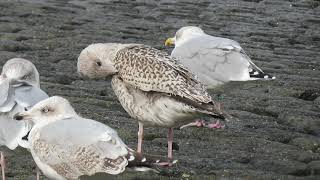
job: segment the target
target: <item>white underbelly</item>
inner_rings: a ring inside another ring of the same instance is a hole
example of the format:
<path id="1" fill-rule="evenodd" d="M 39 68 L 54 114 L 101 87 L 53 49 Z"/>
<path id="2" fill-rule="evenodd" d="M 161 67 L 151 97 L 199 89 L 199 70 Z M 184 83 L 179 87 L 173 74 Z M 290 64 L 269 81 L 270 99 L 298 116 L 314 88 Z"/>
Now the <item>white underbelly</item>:
<path id="1" fill-rule="evenodd" d="M 200 116 L 200 113 L 194 109 L 181 102 L 177 101 L 175 98 L 164 93 L 160 93 L 143 91 L 124 83 L 121 79 L 116 76 L 114 76 L 112 80 L 112 85 L 113 89 L 119 100 L 122 106 L 130 116 L 142 123 L 146 126 L 171 127 L 175 127 L 183 125 L 191 121 Z"/>
<path id="2" fill-rule="evenodd" d="M 140 109 L 144 112 L 138 117 L 138 121 L 142 122 L 145 126 L 150 126 L 171 127 L 177 127 L 185 124 L 190 122 L 200 115 L 200 114 L 195 111 L 194 111 L 188 106 L 183 103 L 179 102 L 172 98 L 168 97 L 163 97 L 151 104 L 148 104 L 140 105 Z"/>

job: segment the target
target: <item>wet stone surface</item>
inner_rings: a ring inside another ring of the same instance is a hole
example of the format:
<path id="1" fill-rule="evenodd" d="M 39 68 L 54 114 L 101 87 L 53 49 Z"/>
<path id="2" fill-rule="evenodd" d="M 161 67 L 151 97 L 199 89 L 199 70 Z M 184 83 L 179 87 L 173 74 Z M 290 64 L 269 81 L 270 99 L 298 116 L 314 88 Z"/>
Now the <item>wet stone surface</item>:
<path id="1" fill-rule="evenodd" d="M 179 163 L 171 169 L 161 170 L 159 174 L 130 172 L 117 176 L 110 176 L 109 179 L 165 179 L 170 177 L 176 179 L 320 179 L 320 173 L 320 63 L 320 2 L 315 0 L 219 0 L 215 1 L 201 0 L 196 2 L 191 0 L 177 1 L 165 0 L 149 1 L 143 0 L 105 1 L 99 0 L 49 1 L 31 0 L 9 1 L 0 0 L 0 66 L 12 57 L 22 57 L 31 60 L 36 66 L 41 74 L 42 88 L 51 95 L 59 95 L 67 98 L 82 116 L 100 121 L 116 129 L 127 144 L 134 148 L 137 142 L 137 123 L 125 113 L 115 96 L 110 86 L 110 81 L 83 81 L 76 74 L 76 60 L 81 50 L 91 43 L 104 42 L 139 43 L 147 44 L 170 52 L 163 46 L 165 38 L 173 36 L 177 29 L 186 25 L 199 25 L 209 34 L 231 38 L 240 42 L 255 63 L 268 73 L 275 75 L 277 79 L 273 81 L 233 82 L 209 91 L 213 97 L 222 97 L 223 108 L 238 119 L 228 123 L 226 129 L 216 130 L 192 128 L 175 131 L 175 149 L 174 154 Z M 35 167 L 30 154 L 22 148 L 12 151 L 1 147 L 7 156 L 8 179 L 34 179 Z M 166 129 L 147 128 L 144 151 L 153 154 L 166 155 Z"/>

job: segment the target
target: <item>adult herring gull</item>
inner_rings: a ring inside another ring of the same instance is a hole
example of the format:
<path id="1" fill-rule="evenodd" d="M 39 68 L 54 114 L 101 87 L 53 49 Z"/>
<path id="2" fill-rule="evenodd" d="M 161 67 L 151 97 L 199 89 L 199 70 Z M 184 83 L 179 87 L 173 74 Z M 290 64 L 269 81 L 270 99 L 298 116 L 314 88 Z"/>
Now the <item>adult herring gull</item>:
<path id="1" fill-rule="evenodd" d="M 100 44 L 92 44 L 83 50 L 78 58 L 78 71 L 81 76 L 96 79 L 103 79 L 108 76 L 112 76 L 112 87 L 121 104 L 128 114 L 139 122 L 138 143 L 137 151 L 141 152 L 142 148 L 143 130 L 143 126 L 153 126 L 169 128 L 168 135 L 168 158 L 172 158 L 173 127 L 177 127 L 192 121 L 194 118 L 204 116 L 213 116 L 219 118 L 224 119 L 224 115 L 212 100 L 203 85 L 187 69 L 166 53 L 145 45 L 137 44 L 120 44 L 110 43 Z"/>
<path id="2" fill-rule="evenodd" d="M 19 122 L 12 119 L 13 115 L 18 112 L 24 111 L 32 107 L 33 105 L 42 100 L 48 98 L 48 95 L 40 89 L 39 74 L 36 68 L 30 61 L 20 58 L 15 58 L 7 61 L 3 67 L 0 77 L 0 146 L 4 145 L 12 150 L 16 148 L 18 144 L 23 142 L 22 139 L 27 134 L 32 125 L 25 122 Z M 2 151 L 1 154 L 0 161 L 0 165 L 2 169 L 2 175 L 4 180 L 5 175 L 4 171 L 5 165 L 4 157 Z"/>
<path id="3" fill-rule="evenodd" d="M 138 154 L 126 146 L 118 135 L 116 131 L 104 124 L 93 120 L 80 117 L 74 110 L 70 103 L 64 98 L 58 96 L 54 96 L 38 103 L 28 111 L 17 113 L 14 117 L 16 120 L 31 121 L 35 124 L 29 133 L 28 138 L 31 153 L 36 163 L 47 178 L 58 180 L 77 179 L 83 175 L 91 175 L 100 172 L 116 175 L 124 171 L 127 166 L 141 166 L 156 167 L 159 161 L 150 156 L 142 155 Z"/>
<path id="4" fill-rule="evenodd" d="M 173 38 L 168 38 L 165 43 L 165 45 L 176 45 L 171 54 L 171 55 L 179 60 L 184 65 L 197 75 L 202 82 L 209 88 L 213 88 L 224 83 L 231 81 L 244 81 L 262 79 L 275 79 L 275 77 L 265 73 L 250 60 L 249 56 L 244 51 L 238 42 L 230 39 L 212 36 L 207 34 L 201 29 L 199 27 L 191 26 L 186 26 L 178 30 Z"/>

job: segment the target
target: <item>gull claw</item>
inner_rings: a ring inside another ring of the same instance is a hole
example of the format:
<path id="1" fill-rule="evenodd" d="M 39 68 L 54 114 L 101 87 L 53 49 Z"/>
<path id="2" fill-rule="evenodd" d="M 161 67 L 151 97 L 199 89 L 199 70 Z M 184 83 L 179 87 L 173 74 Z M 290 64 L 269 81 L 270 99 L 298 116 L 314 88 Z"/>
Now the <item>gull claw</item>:
<path id="1" fill-rule="evenodd" d="M 180 130 L 187 127 L 194 127 L 192 126 L 199 127 L 205 127 L 205 121 L 203 120 L 196 120 L 196 121 L 182 126 L 181 125 Z"/>
<path id="2" fill-rule="evenodd" d="M 171 162 L 157 162 L 156 165 L 163 167 L 171 167 L 179 161 L 177 160 L 175 160 Z"/>
<path id="3" fill-rule="evenodd" d="M 206 124 L 204 120 L 197 120 L 197 121 L 184 125 L 180 127 L 180 130 L 187 127 L 206 127 L 212 129 L 220 129 L 225 128 L 225 124 L 224 126 L 222 123 L 221 124 L 219 120 L 214 123 L 212 123 Z"/>
<path id="4" fill-rule="evenodd" d="M 225 128 L 225 125 L 221 124 L 219 120 L 214 123 L 208 124 L 206 127 L 213 129 L 220 129 Z"/>

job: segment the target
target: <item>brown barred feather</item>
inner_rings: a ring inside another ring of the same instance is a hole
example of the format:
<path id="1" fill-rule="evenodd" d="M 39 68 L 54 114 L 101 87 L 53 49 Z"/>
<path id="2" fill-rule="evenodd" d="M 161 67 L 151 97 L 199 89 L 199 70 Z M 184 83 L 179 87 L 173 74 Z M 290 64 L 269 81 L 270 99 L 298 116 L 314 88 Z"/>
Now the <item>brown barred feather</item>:
<path id="1" fill-rule="evenodd" d="M 176 62 L 176 60 L 166 53 L 148 46 L 142 45 L 135 45 L 137 46 L 127 47 L 119 50 L 113 61 L 114 65 L 122 79 L 127 83 L 132 85 L 144 91 L 149 91 L 162 92 L 183 97 L 198 103 L 209 103 L 213 101 L 204 87 L 189 70 Z"/>

